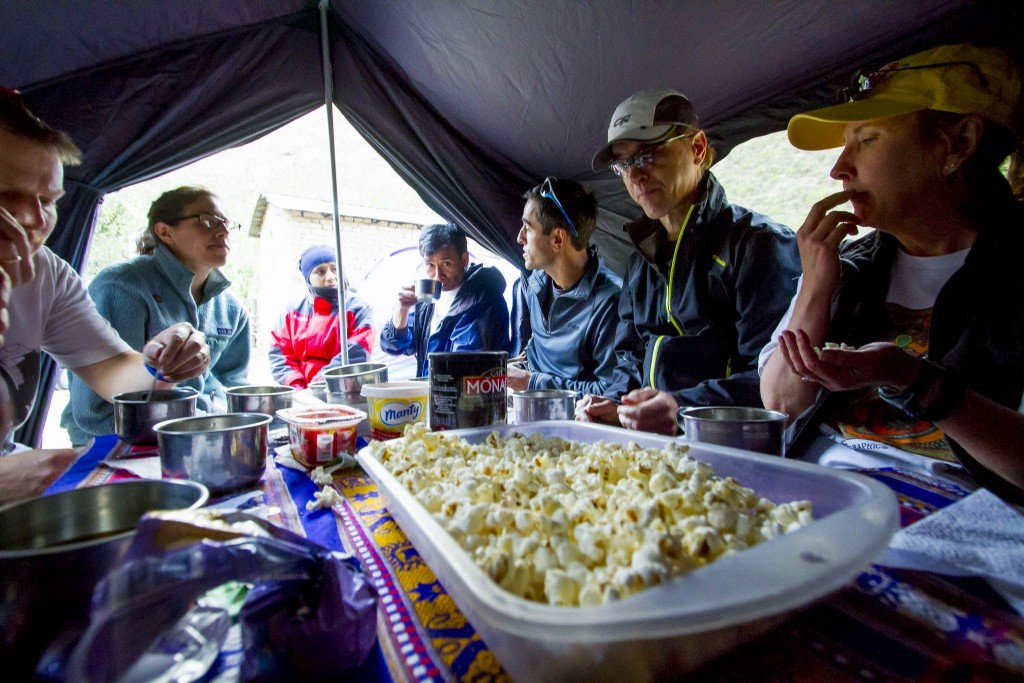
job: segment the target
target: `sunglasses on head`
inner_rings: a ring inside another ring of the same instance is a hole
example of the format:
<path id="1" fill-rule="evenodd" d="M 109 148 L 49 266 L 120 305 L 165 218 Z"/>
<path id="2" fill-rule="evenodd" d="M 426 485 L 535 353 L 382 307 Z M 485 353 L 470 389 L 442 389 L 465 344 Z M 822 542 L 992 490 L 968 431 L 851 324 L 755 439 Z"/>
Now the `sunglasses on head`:
<path id="1" fill-rule="evenodd" d="M 540 196 L 552 201 L 562 214 L 567 222 L 567 226 L 573 237 L 578 239 L 578 231 L 575 225 L 555 193 L 553 183 L 559 179 L 552 177 L 546 177 L 540 187 Z"/>
<path id="2" fill-rule="evenodd" d="M 901 67 L 888 67 L 872 71 L 866 73 L 862 70 L 855 73 L 849 86 L 839 90 L 837 94 L 837 104 L 844 104 L 865 98 L 873 90 L 889 79 L 895 72 L 960 66 L 970 68 L 976 75 L 982 87 L 988 87 L 987 79 L 976 64 L 964 61 L 955 61 L 931 64 Z"/>

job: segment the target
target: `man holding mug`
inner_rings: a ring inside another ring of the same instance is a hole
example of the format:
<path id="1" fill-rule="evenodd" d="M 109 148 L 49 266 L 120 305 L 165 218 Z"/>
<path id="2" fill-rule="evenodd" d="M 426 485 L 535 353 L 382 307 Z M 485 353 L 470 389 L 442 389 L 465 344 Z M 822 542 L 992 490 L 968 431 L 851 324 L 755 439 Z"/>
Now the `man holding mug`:
<path id="1" fill-rule="evenodd" d="M 503 294 L 507 282 L 498 269 L 480 264 L 470 265 L 466 233 L 452 223 L 425 226 L 419 238 L 419 248 L 428 278 L 441 281 L 441 292 L 435 302 L 431 296 L 422 301 L 417 296 L 414 284 L 404 287 L 398 291 L 398 304 L 391 320 L 386 323 L 380 339 L 382 349 L 388 353 L 417 356 L 417 376 L 427 376 L 428 352 L 509 351 L 508 309 Z"/>

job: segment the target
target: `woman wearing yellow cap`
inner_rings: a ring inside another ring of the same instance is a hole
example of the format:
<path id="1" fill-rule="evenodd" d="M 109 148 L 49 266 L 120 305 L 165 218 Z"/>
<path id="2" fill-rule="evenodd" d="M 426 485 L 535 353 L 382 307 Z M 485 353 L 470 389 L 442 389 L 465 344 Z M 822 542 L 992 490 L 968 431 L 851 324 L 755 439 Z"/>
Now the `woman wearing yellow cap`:
<path id="1" fill-rule="evenodd" d="M 1024 416 L 1019 412 L 1024 394 L 1024 206 L 1016 202 L 998 166 L 1018 143 L 1021 78 L 1011 59 L 1001 51 L 954 44 L 913 55 L 860 78 L 837 105 L 793 117 L 788 128 L 790 142 L 801 149 L 843 148 L 830 175 L 843 183 L 843 190 L 815 204 L 798 234 L 803 274 L 798 292 L 760 360 L 762 398 L 767 407 L 784 411 L 797 420 L 791 430 L 796 439 L 789 453 L 832 465 L 899 464 L 936 473 L 956 471 L 961 463 L 977 483 L 1013 500 L 1024 501 Z M 876 228 L 858 239 L 847 239 L 860 227 Z M 836 209 L 849 201 L 853 210 Z"/>

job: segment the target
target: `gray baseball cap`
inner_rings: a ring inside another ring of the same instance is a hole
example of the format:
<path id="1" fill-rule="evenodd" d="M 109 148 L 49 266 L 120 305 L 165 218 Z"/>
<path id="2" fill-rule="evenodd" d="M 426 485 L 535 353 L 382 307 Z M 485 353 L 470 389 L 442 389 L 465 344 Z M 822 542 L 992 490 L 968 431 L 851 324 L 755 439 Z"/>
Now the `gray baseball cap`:
<path id="1" fill-rule="evenodd" d="M 669 136 L 674 130 L 674 126 L 684 126 L 695 129 L 699 128 L 698 117 L 690 101 L 680 92 L 669 89 L 660 88 L 640 91 L 619 104 L 613 114 L 608 128 L 607 143 L 598 150 L 592 161 L 592 169 L 597 172 L 609 165 L 613 160 L 611 148 L 614 143 L 623 140 L 632 140 L 648 142 L 656 142 Z"/>

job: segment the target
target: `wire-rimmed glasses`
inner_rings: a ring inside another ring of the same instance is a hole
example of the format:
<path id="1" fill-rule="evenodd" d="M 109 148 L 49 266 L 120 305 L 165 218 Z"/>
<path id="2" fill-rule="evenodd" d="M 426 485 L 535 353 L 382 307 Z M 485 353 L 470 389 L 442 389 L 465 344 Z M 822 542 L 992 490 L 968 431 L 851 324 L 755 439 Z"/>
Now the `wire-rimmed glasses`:
<path id="1" fill-rule="evenodd" d="M 652 167 L 658 163 L 659 148 L 668 143 L 675 140 L 694 136 L 696 131 L 689 131 L 652 144 L 646 145 L 631 156 L 615 160 L 611 164 L 612 171 L 619 177 L 626 175 L 631 167 L 643 170 Z"/>
<path id="2" fill-rule="evenodd" d="M 192 215 L 177 217 L 169 223 L 175 223 L 186 220 L 194 219 L 198 219 L 201 225 L 209 231 L 213 231 L 222 228 L 222 227 L 229 231 L 237 231 L 241 229 L 240 223 L 236 222 L 231 222 L 227 218 L 210 213 L 202 213 Z"/>

